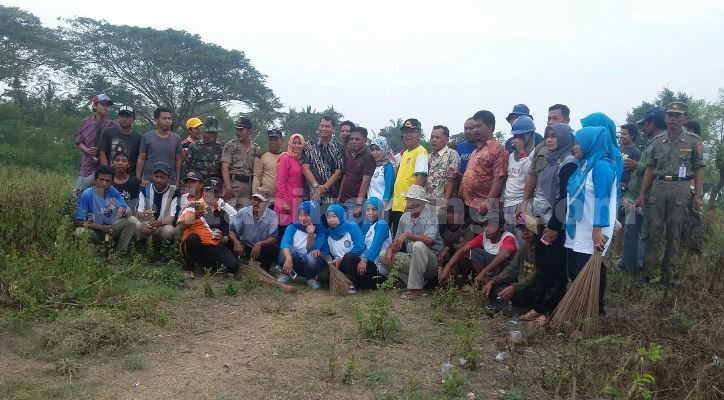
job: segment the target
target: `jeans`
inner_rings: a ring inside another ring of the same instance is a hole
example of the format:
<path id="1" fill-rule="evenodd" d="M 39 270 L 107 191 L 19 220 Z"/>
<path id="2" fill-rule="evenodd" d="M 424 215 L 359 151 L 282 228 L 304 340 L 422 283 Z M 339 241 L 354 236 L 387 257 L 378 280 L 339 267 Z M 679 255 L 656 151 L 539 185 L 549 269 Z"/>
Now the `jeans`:
<path id="1" fill-rule="evenodd" d="M 302 275 L 306 280 L 315 279 L 324 266 L 324 263 L 322 257 L 313 257 L 309 254 L 304 254 L 292 253 L 292 259 L 293 269 L 298 275 Z M 283 253 L 280 253 L 278 259 L 279 266 L 283 268 L 286 259 Z"/>
<path id="2" fill-rule="evenodd" d="M 629 272 L 635 272 L 640 270 L 643 262 L 643 257 L 645 242 L 641 237 L 644 217 L 642 208 L 640 214 L 634 206 L 624 207 L 625 217 L 623 222 L 624 228 L 624 233 L 623 254 L 620 263 L 621 268 Z"/>

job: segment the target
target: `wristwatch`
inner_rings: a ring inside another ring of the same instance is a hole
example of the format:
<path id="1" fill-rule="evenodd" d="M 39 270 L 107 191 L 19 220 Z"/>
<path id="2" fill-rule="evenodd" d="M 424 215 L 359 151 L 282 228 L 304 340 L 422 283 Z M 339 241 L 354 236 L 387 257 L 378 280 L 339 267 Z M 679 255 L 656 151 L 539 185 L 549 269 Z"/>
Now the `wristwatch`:
<path id="1" fill-rule="evenodd" d="M 356 200 L 354 204 L 357 206 L 360 206 L 364 203 L 360 200 Z"/>

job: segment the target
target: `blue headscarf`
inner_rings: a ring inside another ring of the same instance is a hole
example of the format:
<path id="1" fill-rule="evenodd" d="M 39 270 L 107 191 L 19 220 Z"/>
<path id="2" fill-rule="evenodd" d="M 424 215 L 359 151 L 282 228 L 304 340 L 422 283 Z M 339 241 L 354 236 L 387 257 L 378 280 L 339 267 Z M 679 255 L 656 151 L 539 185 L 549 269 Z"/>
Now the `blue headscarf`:
<path id="1" fill-rule="evenodd" d="M 621 161 L 620 153 L 614 145 L 608 130 L 603 127 L 584 127 L 576 132 L 575 136 L 578 144 L 583 155 L 583 159 L 580 160 L 578 169 L 573 173 L 569 179 L 567 189 L 569 194 L 573 197 L 569 200 L 567 216 L 566 229 L 570 237 L 574 237 L 576 223 L 581 220 L 583 213 L 584 194 L 587 175 L 594 169 L 599 162 L 610 162 L 614 168 L 615 174 L 616 186 L 620 188 L 620 182 L 621 174 L 615 166 Z M 617 161 L 615 157 L 619 157 Z"/>
<path id="2" fill-rule="evenodd" d="M 599 112 L 595 112 L 581 119 L 582 127 L 603 127 L 608 131 L 613 149 L 611 158 L 613 162 L 617 179 L 620 182 L 623 172 L 623 159 L 618 146 L 616 128 L 616 124 L 606 114 Z M 617 191 L 617 199 L 621 200 L 622 194 L 620 184 Z"/>
<path id="3" fill-rule="evenodd" d="M 377 221 L 372 222 L 366 219 L 366 215 L 362 224 L 362 229 L 363 235 L 367 233 L 374 222 L 377 222 L 382 224 L 387 225 L 387 222 L 382 217 L 381 213 L 384 212 L 384 206 L 383 201 L 376 197 L 371 197 L 363 204 L 362 212 L 365 213 L 368 205 L 375 207 L 378 213 L 378 217 Z"/>
<path id="4" fill-rule="evenodd" d="M 307 213 L 310 216 L 312 224 L 315 226 L 315 231 L 320 232 L 319 228 L 321 227 L 321 210 L 319 204 L 315 201 L 305 201 L 298 207 L 298 213 L 303 212 Z M 293 224 L 296 229 L 301 231 L 306 232 L 306 227 L 297 220 Z"/>
<path id="5" fill-rule="evenodd" d="M 327 230 L 328 236 L 335 240 L 340 240 L 345 234 L 349 232 L 351 223 L 346 220 L 346 212 L 344 208 L 340 205 L 336 204 L 331 204 L 327 210 L 327 214 L 331 212 L 335 214 L 339 221 L 339 225 L 334 228 L 328 226 Z"/>

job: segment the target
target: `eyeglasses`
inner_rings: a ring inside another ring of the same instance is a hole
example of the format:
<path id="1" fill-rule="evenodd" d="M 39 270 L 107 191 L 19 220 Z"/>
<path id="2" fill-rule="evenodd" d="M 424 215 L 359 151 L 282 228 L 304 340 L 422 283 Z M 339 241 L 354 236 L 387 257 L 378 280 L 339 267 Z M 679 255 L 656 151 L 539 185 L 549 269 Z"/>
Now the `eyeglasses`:
<path id="1" fill-rule="evenodd" d="M 111 103 L 108 101 L 100 101 L 102 102 L 97 103 L 106 107 L 110 107 Z"/>

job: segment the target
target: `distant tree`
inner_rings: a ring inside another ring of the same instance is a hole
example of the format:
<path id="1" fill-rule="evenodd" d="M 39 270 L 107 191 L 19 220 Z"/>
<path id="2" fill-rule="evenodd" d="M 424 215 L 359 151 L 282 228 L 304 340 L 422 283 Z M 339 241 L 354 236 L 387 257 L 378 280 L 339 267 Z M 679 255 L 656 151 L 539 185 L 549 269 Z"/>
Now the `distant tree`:
<path id="1" fill-rule="evenodd" d="M 334 108 L 334 106 L 330 106 L 326 109 L 322 111 L 315 110 L 310 105 L 297 109 L 292 107 L 285 113 L 281 113 L 280 120 L 281 129 L 286 137 L 294 133 L 301 133 L 307 141 L 316 140 L 318 137 L 318 128 L 321 117 L 325 115 L 332 117 L 335 121 L 336 125 L 343 120 L 344 115 Z"/>
<path id="2" fill-rule="evenodd" d="M 225 49 L 201 40 L 199 36 L 183 31 L 169 29 L 161 31 L 155 29 L 116 25 L 88 18 L 76 18 L 64 21 L 68 24 L 60 31 L 71 48 L 74 59 L 72 72 L 79 82 L 82 97 L 87 98 L 100 91 L 106 92 L 120 101 L 133 103 L 138 110 L 137 116 L 148 119 L 153 108 L 164 104 L 172 109 L 177 124 L 205 109 L 239 105 L 268 122 L 277 118 L 276 109 L 282 105 L 266 85 L 265 77 L 253 67 L 243 52 Z M 100 82 L 105 88 L 97 87 Z"/>

